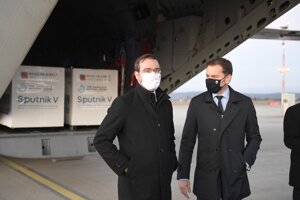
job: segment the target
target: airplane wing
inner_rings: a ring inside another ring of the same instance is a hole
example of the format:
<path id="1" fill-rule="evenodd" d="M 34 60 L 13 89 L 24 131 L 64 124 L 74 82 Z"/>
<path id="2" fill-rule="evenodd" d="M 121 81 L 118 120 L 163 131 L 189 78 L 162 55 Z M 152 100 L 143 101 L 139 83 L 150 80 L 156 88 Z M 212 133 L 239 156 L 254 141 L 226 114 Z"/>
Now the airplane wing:
<path id="1" fill-rule="evenodd" d="M 284 40 L 300 40 L 300 31 L 293 30 L 281 29 L 273 29 L 265 28 L 267 29 L 263 29 L 252 37 L 252 39 L 261 39 Z"/>

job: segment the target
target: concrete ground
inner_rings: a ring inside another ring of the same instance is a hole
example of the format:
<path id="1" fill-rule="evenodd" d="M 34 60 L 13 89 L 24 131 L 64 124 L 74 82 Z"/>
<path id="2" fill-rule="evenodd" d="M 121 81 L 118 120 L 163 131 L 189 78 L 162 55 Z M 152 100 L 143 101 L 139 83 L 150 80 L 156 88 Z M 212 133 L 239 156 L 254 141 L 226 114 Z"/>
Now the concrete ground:
<path id="1" fill-rule="evenodd" d="M 87 156 L 81 159 L 56 161 L 49 160 L 17 159 L 8 158 L 18 166 L 25 167 L 25 169 L 20 169 L 0 160 L 0 200 L 40 200 L 79 199 L 76 195 L 82 199 L 107 200 L 112 200 L 117 199 L 117 177 L 97 154 L 91 156 Z M 290 151 L 283 145 L 283 129 L 282 125 L 283 119 L 282 109 L 278 106 L 256 105 L 261 134 L 263 139 L 256 163 L 249 173 L 250 184 L 252 195 L 245 200 L 288 200 L 292 199 L 292 188 L 288 185 L 289 155 Z M 188 104 L 182 103 L 174 105 L 174 120 L 176 135 L 177 153 Z M 181 200 L 185 198 L 179 193 L 175 174 L 174 173 L 172 185 L 173 195 L 173 200 Z M 30 174 L 24 175 L 27 170 L 41 176 L 37 178 Z M 40 182 L 45 179 L 50 182 L 46 186 Z M 73 193 L 73 197 L 66 198 L 67 192 Z M 195 160 L 193 160 L 192 167 L 193 171 L 195 166 Z M 195 196 L 191 194 L 191 199 L 196 200 Z M 61 188 L 55 187 L 51 187 L 51 185 L 60 186 Z"/>

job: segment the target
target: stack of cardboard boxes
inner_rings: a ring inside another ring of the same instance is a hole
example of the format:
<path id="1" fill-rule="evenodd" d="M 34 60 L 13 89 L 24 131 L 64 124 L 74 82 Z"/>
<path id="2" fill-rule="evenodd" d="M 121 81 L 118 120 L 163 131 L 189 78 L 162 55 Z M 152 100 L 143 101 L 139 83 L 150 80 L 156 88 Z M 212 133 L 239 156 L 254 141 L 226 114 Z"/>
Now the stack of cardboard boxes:
<path id="1" fill-rule="evenodd" d="M 117 96 L 118 86 L 117 70 L 72 69 L 67 69 L 65 74 L 65 68 L 49 67 L 25 66 L 20 66 L 17 71 L 6 91 L 2 96 L 0 103 L 0 123 L 8 127 L 13 128 L 46 127 L 62 127 L 65 123 L 74 126 L 99 125 L 106 114 L 108 108 Z"/>

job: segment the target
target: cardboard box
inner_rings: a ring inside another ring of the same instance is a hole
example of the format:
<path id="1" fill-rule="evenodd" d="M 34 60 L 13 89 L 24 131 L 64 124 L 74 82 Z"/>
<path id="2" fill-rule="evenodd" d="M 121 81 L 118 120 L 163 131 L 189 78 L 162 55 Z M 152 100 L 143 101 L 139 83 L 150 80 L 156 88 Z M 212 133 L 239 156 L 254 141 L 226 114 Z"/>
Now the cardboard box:
<path id="1" fill-rule="evenodd" d="M 74 126 L 99 125 L 107 113 L 107 109 L 111 106 L 112 101 L 117 97 L 118 93 L 118 71 L 116 70 L 85 69 L 72 69 L 66 69 L 66 83 L 65 94 L 66 92 L 65 101 L 65 123 Z"/>
<path id="2" fill-rule="evenodd" d="M 47 127 L 59 127 L 64 125 L 64 89 L 65 81 L 64 68 L 28 66 L 20 66 L 17 70 L 10 84 L 1 99 L 0 104 L 0 123 L 11 128 Z"/>

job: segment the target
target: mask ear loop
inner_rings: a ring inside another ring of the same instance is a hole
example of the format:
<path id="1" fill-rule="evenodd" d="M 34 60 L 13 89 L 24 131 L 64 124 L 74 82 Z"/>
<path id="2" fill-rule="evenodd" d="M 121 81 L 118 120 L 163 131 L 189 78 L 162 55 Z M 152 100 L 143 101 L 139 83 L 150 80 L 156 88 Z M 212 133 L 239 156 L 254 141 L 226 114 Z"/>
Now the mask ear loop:
<path id="1" fill-rule="evenodd" d="M 220 79 L 220 83 L 221 85 L 221 81 L 225 79 L 227 76 L 226 74 L 224 77 L 225 78 Z M 226 85 L 226 81 L 225 84 L 223 87 Z"/>
<path id="2" fill-rule="evenodd" d="M 227 77 L 227 75 L 225 75 L 224 78 L 220 79 L 220 81 L 221 81 Z"/>
<path id="3" fill-rule="evenodd" d="M 224 80 L 227 76 L 226 74 L 222 79 L 218 80 L 221 82 L 219 82 L 219 86 L 223 89 L 227 84 L 225 81 L 225 83 L 222 87 L 221 84 L 222 80 Z"/>

